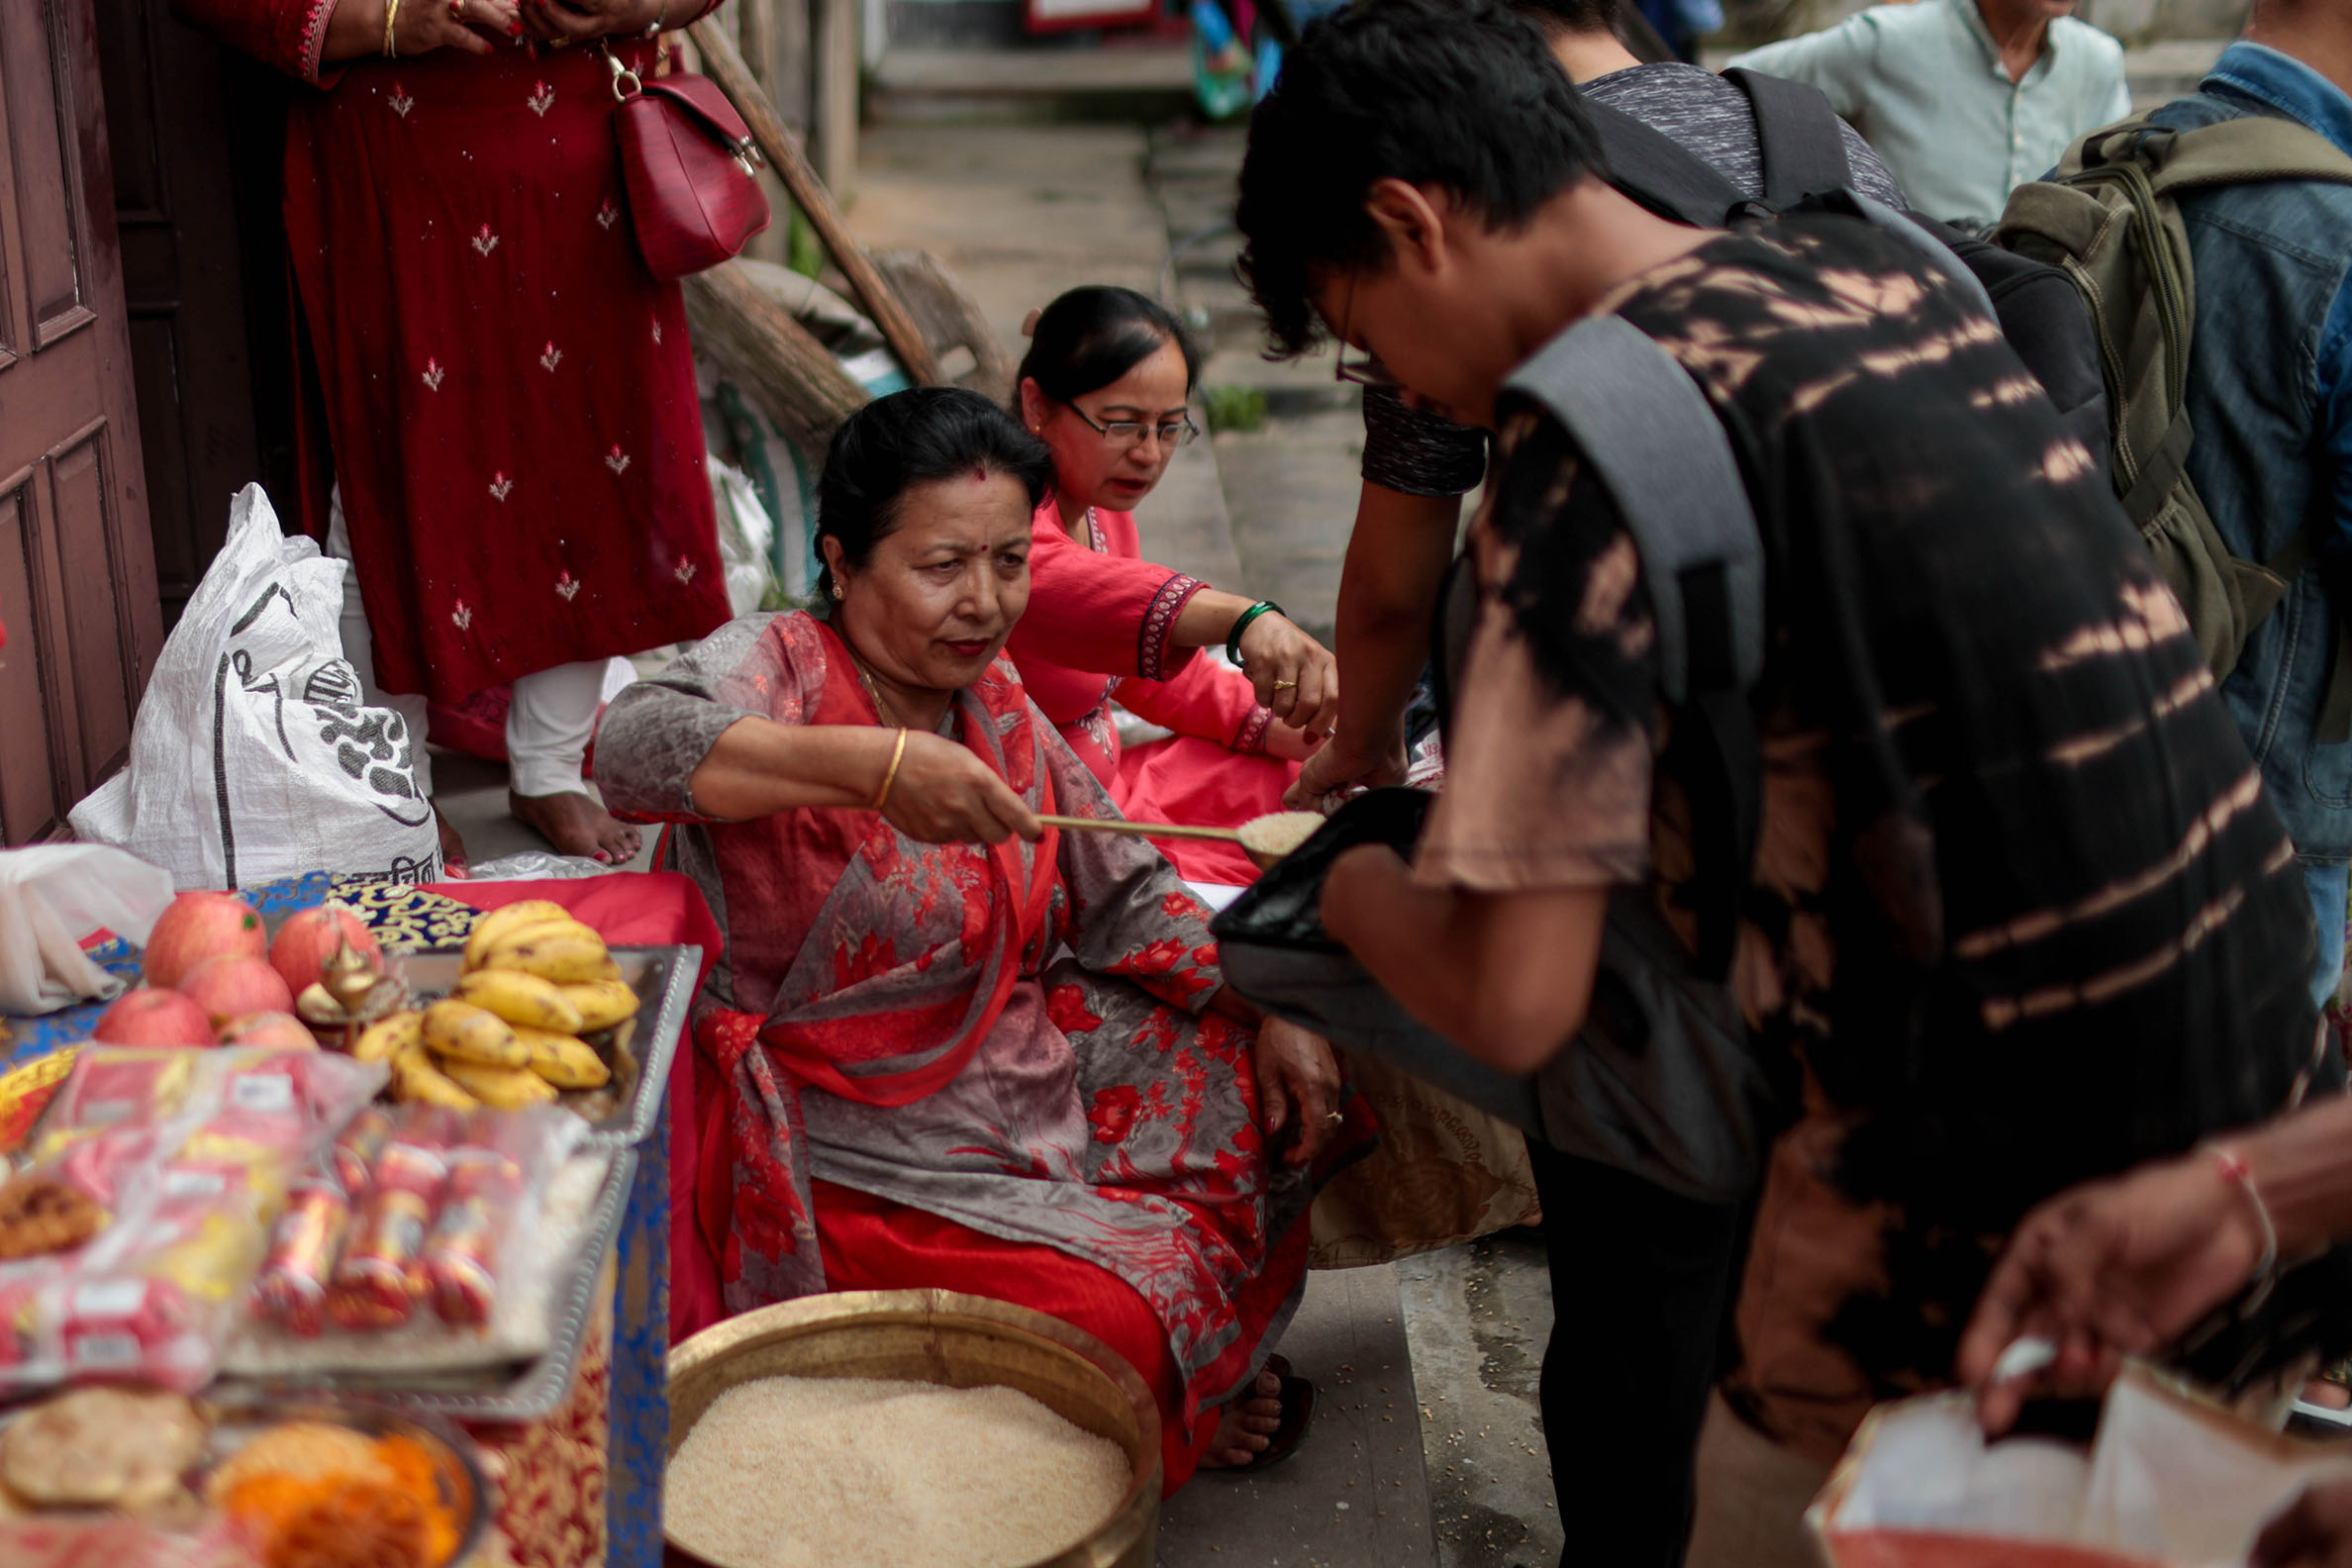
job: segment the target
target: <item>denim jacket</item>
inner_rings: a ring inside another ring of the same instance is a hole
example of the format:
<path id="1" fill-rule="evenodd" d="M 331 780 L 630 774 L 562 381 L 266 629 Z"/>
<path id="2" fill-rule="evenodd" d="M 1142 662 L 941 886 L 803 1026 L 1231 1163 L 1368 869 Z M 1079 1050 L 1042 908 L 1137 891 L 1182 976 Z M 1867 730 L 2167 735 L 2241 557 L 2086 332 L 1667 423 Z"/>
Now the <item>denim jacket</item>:
<path id="1" fill-rule="evenodd" d="M 2352 184 L 2269 181 L 2187 194 L 2180 201 L 2193 256 L 2197 302 L 2187 402 L 2195 435 L 2188 471 L 2223 539 L 2243 558 L 2268 559 L 2303 529 L 2312 529 L 2322 565 L 2300 576 L 2277 611 L 2256 629 L 2222 690 L 2303 858 L 2321 862 L 2352 859 L 2352 743 L 2318 744 L 2313 735 L 2333 663 L 2337 618 L 2352 601 Z M 2352 99 L 2312 69 L 2277 50 L 2240 41 L 2229 48 L 2197 93 L 2156 111 L 2157 122 L 2186 129 L 2257 112 L 2291 117 L 2352 153 Z"/>

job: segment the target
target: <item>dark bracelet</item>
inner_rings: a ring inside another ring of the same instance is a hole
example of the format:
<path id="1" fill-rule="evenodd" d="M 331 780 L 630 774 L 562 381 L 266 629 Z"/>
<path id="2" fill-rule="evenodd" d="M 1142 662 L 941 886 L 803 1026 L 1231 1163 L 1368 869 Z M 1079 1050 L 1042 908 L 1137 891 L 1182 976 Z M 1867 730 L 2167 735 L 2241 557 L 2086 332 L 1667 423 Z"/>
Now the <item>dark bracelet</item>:
<path id="1" fill-rule="evenodd" d="M 1270 601 L 1261 600 L 1242 612 L 1235 620 L 1229 632 L 1225 644 L 1226 657 L 1238 667 L 1243 664 L 1240 648 L 1241 639 L 1248 628 L 1261 616 L 1268 614 L 1285 615 L 1280 606 Z"/>

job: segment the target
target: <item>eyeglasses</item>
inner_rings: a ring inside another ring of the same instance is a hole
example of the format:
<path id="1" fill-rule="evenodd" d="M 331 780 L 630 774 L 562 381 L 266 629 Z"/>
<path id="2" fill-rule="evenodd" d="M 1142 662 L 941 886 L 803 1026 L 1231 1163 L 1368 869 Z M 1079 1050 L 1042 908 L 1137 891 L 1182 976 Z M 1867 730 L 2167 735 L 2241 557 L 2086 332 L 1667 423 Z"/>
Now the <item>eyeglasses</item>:
<path id="1" fill-rule="evenodd" d="M 1354 349 L 1345 337 L 1347 324 L 1344 320 L 1333 333 L 1335 346 L 1335 380 L 1341 383 L 1353 383 L 1367 387 L 1384 389 L 1398 387 L 1397 379 L 1368 351 Z M 1355 279 L 1350 273 L 1346 308 L 1342 315 L 1351 318 Z"/>
<path id="2" fill-rule="evenodd" d="M 1140 444 L 1147 435 L 1155 436 L 1162 447 L 1181 447 L 1193 441 L 1201 434 L 1188 415 L 1178 419 L 1154 423 L 1127 420 L 1099 423 L 1073 403 L 1065 403 L 1072 413 L 1114 446 L 1126 448 Z"/>

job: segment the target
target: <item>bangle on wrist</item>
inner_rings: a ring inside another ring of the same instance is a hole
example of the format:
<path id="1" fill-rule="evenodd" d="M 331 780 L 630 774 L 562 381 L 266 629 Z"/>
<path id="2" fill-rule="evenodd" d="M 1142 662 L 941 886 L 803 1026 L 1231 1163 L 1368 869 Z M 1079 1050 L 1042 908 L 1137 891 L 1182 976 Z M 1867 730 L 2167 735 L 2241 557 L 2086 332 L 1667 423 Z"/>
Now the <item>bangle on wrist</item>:
<path id="1" fill-rule="evenodd" d="M 668 0 L 659 0 L 655 19 L 644 29 L 643 38 L 655 38 L 661 31 L 666 15 Z"/>
<path id="2" fill-rule="evenodd" d="M 878 812 L 884 808 L 904 757 L 909 732 L 902 727 L 898 732 L 890 763 L 880 787 L 869 809 Z"/>
<path id="3" fill-rule="evenodd" d="M 2241 1315 L 2249 1315 L 2259 1309 L 2268 1298 L 2277 1280 L 2280 1254 L 2278 1232 L 2272 1216 L 2255 1180 L 2250 1166 L 2240 1153 L 2223 1145 L 2207 1145 L 2221 1177 L 2240 1191 L 2250 1207 L 2258 1225 L 2262 1240 L 2261 1252 L 2250 1277 L 2250 1296 L 2239 1310 Z"/>
<path id="4" fill-rule="evenodd" d="M 397 58 L 395 39 L 395 27 L 401 0 L 388 0 L 381 50 L 383 57 L 390 59 Z"/>
<path id="5" fill-rule="evenodd" d="M 1239 667 L 1243 664 L 1240 643 L 1245 633 L 1256 620 L 1267 614 L 1284 615 L 1281 607 L 1273 602 L 1261 600 L 1248 607 L 1234 620 L 1225 642 L 1225 651 L 1229 660 Z"/>

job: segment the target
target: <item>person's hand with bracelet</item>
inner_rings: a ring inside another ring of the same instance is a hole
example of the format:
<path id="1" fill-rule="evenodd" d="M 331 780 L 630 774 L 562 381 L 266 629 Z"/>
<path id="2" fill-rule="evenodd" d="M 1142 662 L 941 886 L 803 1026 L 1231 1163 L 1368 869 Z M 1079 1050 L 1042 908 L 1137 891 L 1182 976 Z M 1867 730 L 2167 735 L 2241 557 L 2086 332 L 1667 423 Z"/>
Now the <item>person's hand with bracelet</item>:
<path id="1" fill-rule="evenodd" d="M 2029 1398 L 2096 1396 L 2111 1383 L 2125 1357 L 2150 1354 L 2172 1343 L 2218 1307 L 2247 1292 L 2251 1301 L 2267 1291 L 2280 1263 L 2280 1233 L 2252 1167 L 2234 1145 L 2212 1145 L 2059 1195 L 2025 1216 L 1980 1297 L 1956 1364 L 1962 1381 L 1979 1388 L 1979 1418 L 1989 1434 L 2006 1432 Z M 2055 1349 L 2046 1364 L 2010 1376 L 2001 1363 L 2012 1344 L 2045 1340 Z"/>
<path id="2" fill-rule="evenodd" d="M 1001 842 L 1012 835 L 1036 840 L 1043 831 L 1022 799 L 969 748 L 934 734 L 901 731 L 873 807 L 903 833 L 926 842 Z"/>
<path id="3" fill-rule="evenodd" d="M 709 0 L 523 0 L 523 23 L 530 36 L 549 45 L 569 45 L 609 38 L 640 37 L 684 28 L 709 9 Z"/>
<path id="4" fill-rule="evenodd" d="M 340 0 L 329 18 L 320 56 L 323 65 L 337 65 L 367 57 L 409 58 L 450 49 L 474 54 L 490 54 L 499 39 L 520 38 L 524 32 L 516 0 Z"/>
<path id="5" fill-rule="evenodd" d="M 1322 740 L 1337 722 L 1336 662 L 1327 648 L 1302 630 L 1270 601 L 1250 601 L 1214 589 L 1202 589 L 1187 601 L 1172 632 L 1171 641 L 1180 646 L 1225 646 L 1228 656 L 1251 680 L 1257 701 L 1269 709 L 1280 722 L 1304 733 L 1310 742 Z"/>

